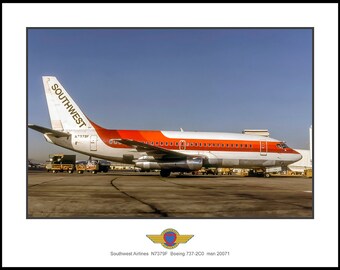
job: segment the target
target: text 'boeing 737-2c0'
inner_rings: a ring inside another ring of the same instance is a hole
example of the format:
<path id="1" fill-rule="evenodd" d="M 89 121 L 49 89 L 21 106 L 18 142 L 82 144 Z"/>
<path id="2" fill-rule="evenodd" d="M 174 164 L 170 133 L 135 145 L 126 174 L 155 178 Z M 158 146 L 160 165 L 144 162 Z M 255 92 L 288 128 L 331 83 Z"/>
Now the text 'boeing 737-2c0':
<path id="1" fill-rule="evenodd" d="M 292 163 L 300 160 L 302 156 L 283 142 L 272 138 L 255 135 L 230 133 L 212 132 L 160 131 L 128 130 L 111 130 L 101 127 L 90 120 L 81 110 L 56 78 L 51 76 L 43 76 L 43 81 L 51 122 L 52 128 L 48 128 L 30 124 L 29 127 L 44 134 L 45 139 L 49 142 L 68 149 L 87 155 L 112 161 L 133 164 L 143 170 L 159 169 L 162 177 L 167 177 L 173 172 L 190 172 L 199 170 L 203 167 L 228 168 L 245 168 L 263 170 L 265 176 L 269 176 L 269 171 L 274 168 L 283 168 Z"/>

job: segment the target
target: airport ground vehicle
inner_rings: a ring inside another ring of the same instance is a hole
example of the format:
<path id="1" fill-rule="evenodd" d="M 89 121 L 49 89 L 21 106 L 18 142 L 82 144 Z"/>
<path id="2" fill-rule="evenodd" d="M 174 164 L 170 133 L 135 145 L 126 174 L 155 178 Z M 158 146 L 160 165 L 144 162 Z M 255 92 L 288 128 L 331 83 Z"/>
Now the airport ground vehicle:
<path id="1" fill-rule="evenodd" d="M 218 175 L 219 171 L 218 173 L 218 169 L 210 168 L 206 168 L 208 169 L 201 169 L 200 171 L 203 175 L 207 175 L 211 174 L 214 175 Z"/>
<path id="2" fill-rule="evenodd" d="M 308 169 L 304 170 L 304 175 L 309 178 L 311 178 L 313 175 L 313 170 L 311 169 Z"/>
<path id="3" fill-rule="evenodd" d="M 86 171 L 95 174 L 99 172 L 103 172 L 105 173 L 109 171 L 110 167 L 110 163 L 107 162 L 103 160 L 89 160 L 87 161 L 81 161 L 77 162 L 76 167 L 76 171 L 80 174 L 84 173 Z"/>
<path id="4" fill-rule="evenodd" d="M 101 127 L 88 118 L 56 78 L 52 76 L 43 76 L 43 83 L 52 126 L 52 128 L 29 124 L 28 127 L 44 134 L 45 139 L 50 143 L 94 157 L 121 163 L 131 164 L 143 170 L 160 170 L 161 177 L 168 177 L 173 172 L 191 172 L 206 168 L 233 168 L 261 170 L 265 177 L 269 177 L 271 172 L 279 170 L 301 159 L 301 154 L 286 145 L 284 141 L 274 139 L 266 136 L 246 134 L 214 132 L 143 130 L 130 130 L 108 129 Z"/>
<path id="5" fill-rule="evenodd" d="M 62 172 L 66 171 L 70 173 L 73 173 L 75 169 L 76 155 L 53 154 L 52 154 L 50 155 L 49 156 L 49 160 L 47 164 L 46 165 L 46 169 L 48 172 L 52 171 L 53 173 Z"/>

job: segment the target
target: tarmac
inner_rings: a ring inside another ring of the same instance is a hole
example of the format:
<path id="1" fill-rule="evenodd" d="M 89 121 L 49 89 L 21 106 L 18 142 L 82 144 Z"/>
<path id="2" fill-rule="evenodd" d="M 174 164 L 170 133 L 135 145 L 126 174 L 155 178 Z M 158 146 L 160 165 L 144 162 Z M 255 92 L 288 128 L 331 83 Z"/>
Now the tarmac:
<path id="1" fill-rule="evenodd" d="M 138 219 L 191 218 L 199 219 L 210 218 L 258 219 L 295 218 L 313 218 L 313 205 L 312 178 L 275 176 L 270 178 L 254 177 L 244 177 L 232 175 L 214 176 L 189 175 L 191 174 L 180 175 L 173 173 L 169 178 L 161 178 L 158 173 L 124 172 L 115 171 L 107 173 L 89 174 L 48 173 L 44 171 L 28 171 L 27 178 L 27 218 L 89 218 L 93 219 L 102 218 Z"/>

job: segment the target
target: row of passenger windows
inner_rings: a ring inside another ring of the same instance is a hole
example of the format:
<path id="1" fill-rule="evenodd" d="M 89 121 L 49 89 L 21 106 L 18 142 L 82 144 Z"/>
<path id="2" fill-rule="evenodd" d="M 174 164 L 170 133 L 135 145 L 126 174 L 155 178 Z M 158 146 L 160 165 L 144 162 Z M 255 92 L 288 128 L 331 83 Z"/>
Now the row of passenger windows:
<path id="1" fill-rule="evenodd" d="M 251 148 L 254 146 L 251 144 L 224 144 L 206 143 L 190 143 L 182 144 L 178 142 L 175 143 L 171 142 L 170 143 L 166 142 L 145 142 L 143 143 L 152 145 L 161 146 L 171 146 L 175 145 L 176 146 L 180 146 L 178 145 L 189 147 L 189 146 L 202 147 L 216 147 L 237 148 Z"/>

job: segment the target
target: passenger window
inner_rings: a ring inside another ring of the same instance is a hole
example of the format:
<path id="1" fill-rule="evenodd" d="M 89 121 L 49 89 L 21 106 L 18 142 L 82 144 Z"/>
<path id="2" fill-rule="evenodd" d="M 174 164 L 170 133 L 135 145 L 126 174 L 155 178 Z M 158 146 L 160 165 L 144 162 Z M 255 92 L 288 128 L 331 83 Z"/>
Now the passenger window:
<path id="1" fill-rule="evenodd" d="M 221 144 L 221 147 L 224 147 L 224 144 Z"/>
<path id="2" fill-rule="evenodd" d="M 174 145 L 172 144 L 174 143 L 170 142 L 170 146 Z"/>
<path id="3" fill-rule="evenodd" d="M 200 148 L 202 145 L 202 143 L 199 143 Z"/>
<path id="4" fill-rule="evenodd" d="M 168 146 L 168 142 L 165 142 L 165 146 Z"/>
<path id="5" fill-rule="evenodd" d="M 218 147 L 221 145 L 217 144 L 217 148 Z"/>
<path id="6" fill-rule="evenodd" d="M 153 143 L 155 142 L 151 142 L 151 145 L 155 144 Z"/>
<path id="7" fill-rule="evenodd" d="M 236 144 L 235 146 L 237 149 L 238 145 L 238 144 Z"/>
<path id="8" fill-rule="evenodd" d="M 157 145 L 158 145 L 158 142 L 154 143 Z"/>
<path id="9" fill-rule="evenodd" d="M 176 146 L 178 146 L 178 142 L 176 142 Z"/>
<path id="10" fill-rule="evenodd" d="M 160 142 L 160 145 L 163 146 L 163 142 Z"/>
<path id="11" fill-rule="evenodd" d="M 192 146 L 195 144 L 193 143 L 189 144 Z"/>

